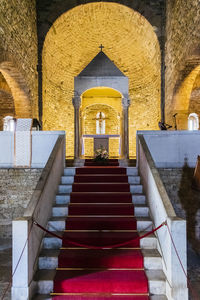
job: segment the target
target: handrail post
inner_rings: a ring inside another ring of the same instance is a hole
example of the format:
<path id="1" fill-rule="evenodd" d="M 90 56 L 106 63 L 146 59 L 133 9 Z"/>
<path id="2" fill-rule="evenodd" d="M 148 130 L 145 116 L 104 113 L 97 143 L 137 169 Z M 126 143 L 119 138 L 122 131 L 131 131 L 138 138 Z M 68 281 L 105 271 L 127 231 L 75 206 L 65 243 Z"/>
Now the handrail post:
<path id="1" fill-rule="evenodd" d="M 177 248 L 177 252 L 179 255 L 184 268 L 187 273 L 187 258 L 186 235 L 186 221 L 177 217 L 157 169 L 147 144 L 142 134 L 137 134 L 137 152 L 138 168 L 146 195 L 152 219 L 155 226 L 157 226 L 161 223 L 166 220 L 171 234 Z M 165 228 L 157 232 L 157 236 L 159 243 L 158 247 L 163 259 L 163 270 L 166 276 L 166 294 L 169 299 L 174 300 L 187 300 L 188 296 L 187 279 L 182 269 L 168 231 L 165 225 Z"/>
<path id="2" fill-rule="evenodd" d="M 38 258 L 40 251 L 41 243 L 44 233 L 32 224 L 34 219 L 39 223 L 46 227 L 52 210 L 52 205 L 54 201 L 60 179 L 64 169 L 65 159 L 65 140 L 63 134 L 57 138 L 56 143 L 51 153 L 45 166 L 27 207 L 22 218 L 17 219 L 12 222 L 13 226 L 13 272 L 15 272 L 13 276 L 12 291 L 12 300 L 27 300 L 32 298 L 36 290 L 36 283 L 33 278 L 37 268 Z M 19 257 L 21 262 L 18 263 Z M 23 250 L 21 258 L 20 257 Z"/>
<path id="3" fill-rule="evenodd" d="M 29 297 L 29 279 L 28 272 L 29 274 L 28 265 L 28 242 L 27 242 L 29 230 L 29 223 L 27 219 L 23 218 L 19 219 L 17 219 L 12 222 L 12 236 L 14 237 L 12 241 L 13 252 L 12 261 L 12 273 L 14 273 L 12 284 L 12 299 L 28 299 Z M 23 252 L 21 259 L 20 256 L 23 250 Z M 20 259 L 20 263 L 19 264 L 19 259 Z"/>

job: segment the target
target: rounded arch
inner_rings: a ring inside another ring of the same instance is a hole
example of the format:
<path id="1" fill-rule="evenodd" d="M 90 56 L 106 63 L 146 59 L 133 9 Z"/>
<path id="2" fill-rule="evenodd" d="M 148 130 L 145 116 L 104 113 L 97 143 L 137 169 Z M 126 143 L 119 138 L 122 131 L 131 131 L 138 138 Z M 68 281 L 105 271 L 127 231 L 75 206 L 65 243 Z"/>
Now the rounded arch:
<path id="1" fill-rule="evenodd" d="M 190 98 L 193 88 L 195 82 L 200 72 L 200 62 L 186 77 L 181 84 L 179 89 L 176 95 L 175 96 L 174 110 L 177 111 L 188 111 L 189 109 L 190 102 Z"/>
<path id="2" fill-rule="evenodd" d="M 100 111 L 105 117 L 105 130 L 104 134 L 120 134 L 120 118 L 118 118 L 119 114 L 117 110 L 115 108 L 108 104 L 98 104 L 94 103 L 96 104 L 91 104 L 85 107 L 82 111 L 82 134 L 97 134 L 96 131 L 96 125 L 97 115 Z"/>
<path id="3" fill-rule="evenodd" d="M 130 156 L 135 154 L 135 138 L 137 129 L 158 129 L 157 125 L 160 118 L 160 48 L 158 40 L 153 27 L 142 15 L 126 6 L 112 2 L 96 2 L 78 6 L 68 11 L 59 17 L 54 23 L 47 34 L 45 39 L 42 58 L 43 62 L 43 122 L 45 130 L 52 129 L 67 129 L 66 134 L 67 145 L 71 144 L 71 148 L 67 147 L 67 156 L 73 156 L 74 152 L 74 109 L 72 105 L 72 99 L 74 91 L 74 79 L 88 64 L 98 53 L 100 44 L 104 44 L 104 52 L 129 79 L 129 96 L 131 101 L 131 105 L 129 109 L 130 119 L 129 125 L 130 143 Z"/>
<path id="4" fill-rule="evenodd" d="M 122 105 L 121 100 L 123 96 L 118 90 L 108 87 L 93 87 L 95 88 L 88 89 L 83 92 L 81 96 L 81 110 L 83 110 L 88 106 L 92 105 L 93 104 L 105 104 L 111 107 L 116 109 L 117 111 L 121 113 L 122 107 Z"/>
<path id="5" fill-rule="evenodd" d="M 198 130 L 199 128 L 199 119 L 198 114 L 194 113 L 190 113 L 188 117 L 188 129 L 191 130 Z"/>
<path id="6" fill-rule="evenodd" d="M 107 94 L 113 94 L 113 96 L 117 98 L 118 97 L 123 97 L 123 95 L 121 91 L 117 89 L 113 88 L 109 86 L 94 86 L 94 87 L 86 89 L 86 91 L 85 89 L 81 95 L 83 97 L 88 95 L 86 94 L 90 94 L 90 92 L 96 90 L 96 93 L 101 94 L 103 96 L 107 96 Z"/>
<path id="7" fill-rule="evenodd" d="M 23 77 L 11 62 L 7 61 L 0 63 L 0 71 L 5 79 L 8 85 L 12 95 L 14 102 L 15 116 L 18 117 L 32 117 L 31 105 L 30 100 L 28 94 L 28 89 L 26 85 L 25 81 Z"/>

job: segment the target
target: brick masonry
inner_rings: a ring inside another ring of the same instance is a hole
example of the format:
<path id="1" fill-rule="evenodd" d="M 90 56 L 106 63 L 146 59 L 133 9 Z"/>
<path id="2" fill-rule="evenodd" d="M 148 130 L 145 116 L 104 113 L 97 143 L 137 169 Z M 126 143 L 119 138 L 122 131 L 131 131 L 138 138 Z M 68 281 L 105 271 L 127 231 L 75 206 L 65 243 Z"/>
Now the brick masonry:
<path id="1" fill-rule="evenodd" d="M 118 115 L 117 111 L 110 106 L 108 105 L 97 104 L 93 105 L 87 106 L 83 113 L 82 128 L 82 133 L 85 134 L 96 134 L 96 116 L 97 112 L 103 112 L 106 118 L 105 121 L 105 134 L 120 134 L 120 120 L 118 119 Z M 115 139 L 110 139 L 109 144 L 109 153 L 110 157 L 115 157 L 119 155 L 119 141 Z M 93 138 L 91 141 L 91 138 L 89 142 L 88 140 L 85 145 L 85 155 L 91 157 L 95 156 L 94 155 L 93 150 L 94 149 L 93 144 Z"/>
<path id="2" fill-rule="evenodd" d="M 18 73 L 18 74 L 8 66 L 7 71 L 12 79 L 17 79 L 17 80 L 22 92 L 25 92 L 30 102 L 33 116 L 37 117 L 38 108 L 37 85 L 37 38 L 36 15 L 36 5 L 35 0 L 12 0 L 14 1 L 1 0 L 0 7 L 0 67 L 2 62 L 10 62 L 14 66 Z M 21 115 L 23 115 L 24 106 L 20 107 Z M 14 83 L 10 81 L 9 83 L 14 89 Z M 1 108 L 0 110 L 0 119 L 2 115 Z"/>
<path id="3" fill-rule="evenodd" d="M 172 117 L 175 98 L 174 98 L 182 82 L 194 68 L 200 64 L 200 46 L 199 48 L 200 40 L 200 4 L 199 0 L 192 0 L 188 1 L 182 0 L 167 1 L 166 20 L 166 45 L 165 62 L 166 66 L 165 85 L 165 91 L 166 99 L 165 97 L 166 121 L 169 123 L 173 123 Z M 196 112 L 200 114 L 200 105 L 195 108 Z"/>
<path id="4" fill-rule="evenodd" d="M 94 3 L 78 6 L 69 11 L 58 18 L 50 29 L 46 37 L 43 49 L 43 62 L 42 66 L 43 78 L 43 125 L 45 130 L 66 130 L 66 142 L 67 146 L 66 153 L 68 157 L 73 156 L 74 128 L 74 109 L 72 104 L 72 100 L 74 89 L 74 76 L 78 75 L 95 56 L 98 52 L 100 43 L 104 44 L 106 54 L 129 79 L 129 96 L 131 100 L 129 111 L 130 156 L 136 156 L 136 147 L 135 142 L 136 130 L 151 130 L 158 129 L 158 122 L 160 119 L 160 92 L 161 88 L 160 67 L 161 60 L 159 43 L 154 29 L 145 18 L 133 10 L 125 6 L 114 3 L 94 2 Z"/>
<path id="5" fill-rule="evenodd" d="M 31 198 L 34 189 L 40 177 L 42 170 L 40 169 L 0 169 L 0 237 L 11 237 L 11 223 L 13 219 L 23 216 L 23 214 Z"/>

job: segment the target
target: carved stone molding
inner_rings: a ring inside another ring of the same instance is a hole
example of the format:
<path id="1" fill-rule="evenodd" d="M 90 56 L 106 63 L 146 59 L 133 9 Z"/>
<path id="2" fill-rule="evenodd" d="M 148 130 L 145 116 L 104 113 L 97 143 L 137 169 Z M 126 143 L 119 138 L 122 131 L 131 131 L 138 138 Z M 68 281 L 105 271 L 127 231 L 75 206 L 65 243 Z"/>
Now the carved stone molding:
<path id="1" fill-rule="evenodd" d="M 126 98 L 123 97 L 122 100 L 122 104 L 123 108 L 126 108 L 130 106 L 130 99 Z"/>

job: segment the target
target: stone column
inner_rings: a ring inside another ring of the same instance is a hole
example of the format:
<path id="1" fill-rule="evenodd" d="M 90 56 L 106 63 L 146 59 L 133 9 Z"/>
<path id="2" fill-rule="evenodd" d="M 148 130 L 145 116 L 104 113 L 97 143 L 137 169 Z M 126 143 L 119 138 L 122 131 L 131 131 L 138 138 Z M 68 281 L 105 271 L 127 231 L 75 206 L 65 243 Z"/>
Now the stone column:
<path id="1" fill-rule="evenodd" d="M 129 122 L 128 117 L 129 119 L 128 111 L 130 103 L 130 100 L 127 98 L 122 98 L 123 116 L 123 130 L 122 145 L 123 155 L 125 159 L 128 159 L 129 157 Z"/>
<path id="2" fill-rule="evenodd" d="M 80 108 L 81 100 L 80 96 L 76 96 L 71 100 L 73 101 L 74 109 L 74 153 L 75 159 L 81 158 L 80 157 L 80 137 L 79 122 L 80 124 L 79 117 L 79 112 Z"/>

